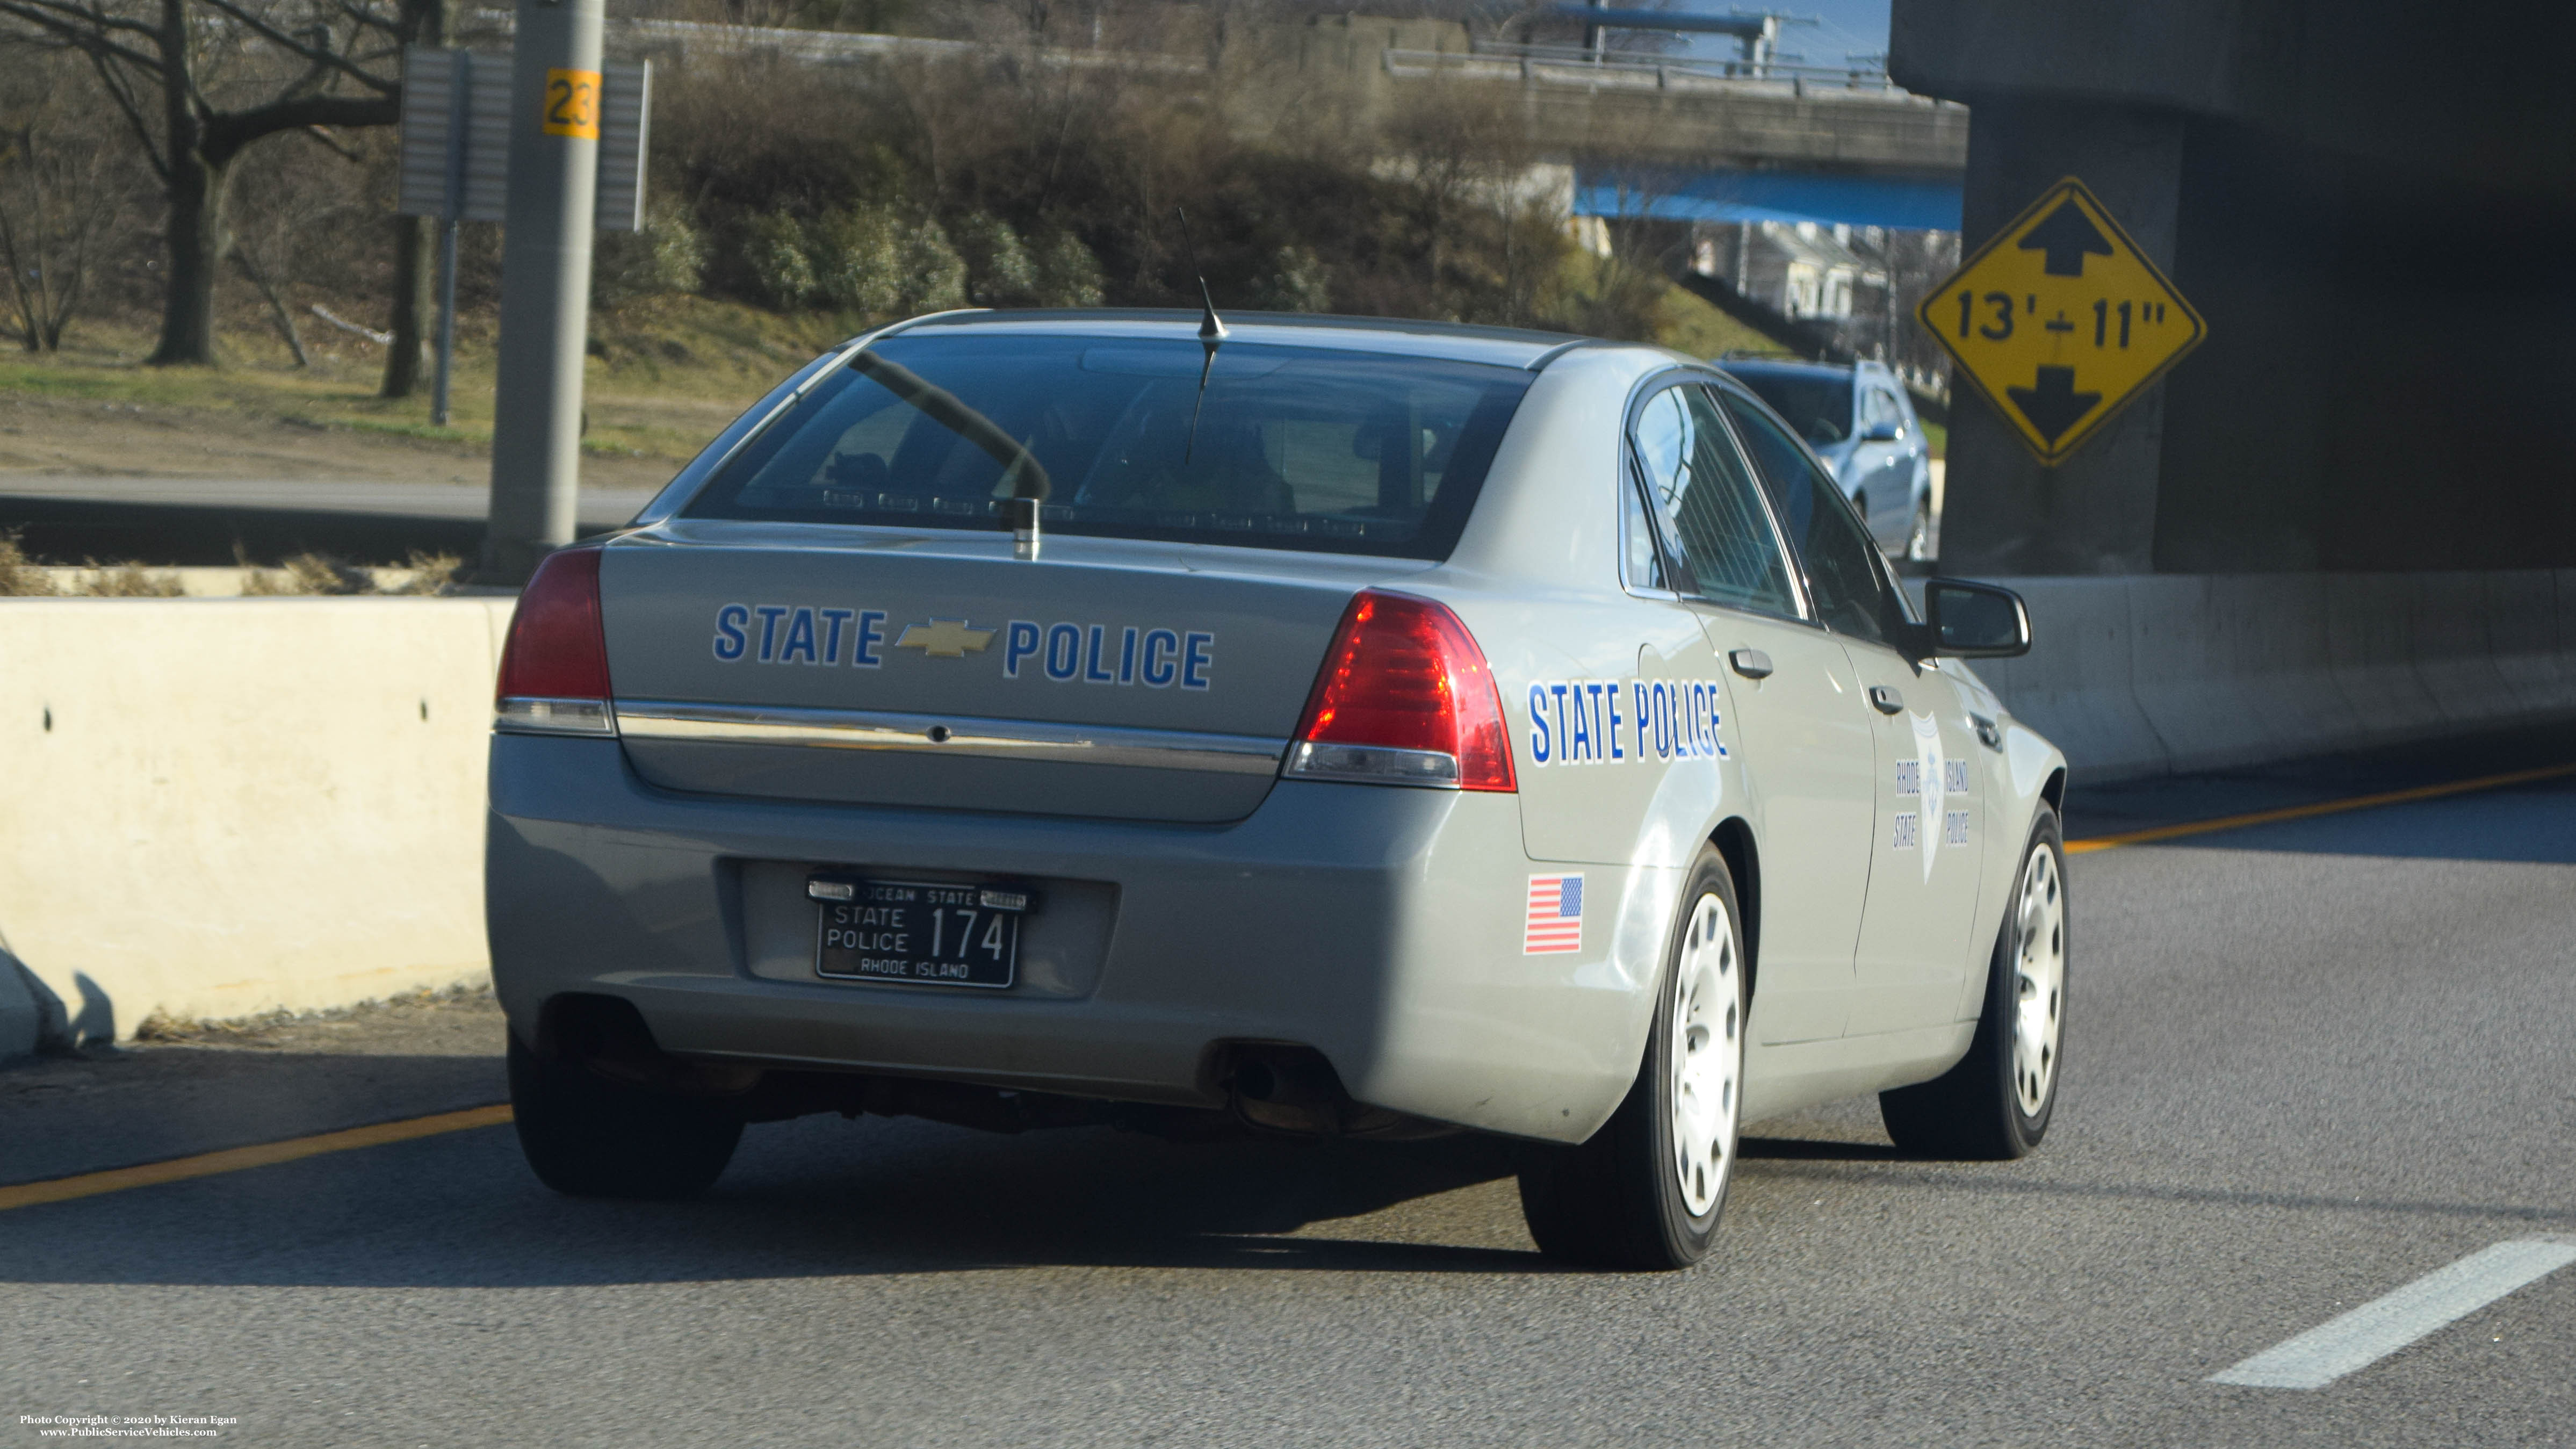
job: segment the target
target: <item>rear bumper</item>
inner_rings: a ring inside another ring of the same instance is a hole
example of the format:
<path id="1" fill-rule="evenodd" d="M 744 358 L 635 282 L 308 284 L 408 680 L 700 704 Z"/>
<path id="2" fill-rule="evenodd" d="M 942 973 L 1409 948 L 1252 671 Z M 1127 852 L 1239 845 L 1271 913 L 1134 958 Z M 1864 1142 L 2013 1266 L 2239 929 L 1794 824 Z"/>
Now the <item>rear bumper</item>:
<path id="1" fill-rule="evenodd" d="M 1229 825 L 1174 825 L 722 798 L 663 792 L 636 777 L 615 741 L 495 736 L 491 758 L 486 915 L 499 996 L 516 1029 L 529 1033 L 548 997 L 574 991 L 622 996 L 636 1006 L 667 1051 L 896 1073 L 1138 1101 L 1202 1104 L 1218 1100 L 1207 1066 L 1219 1042 L 1290 1041 L 1322 1050 L 1357 1100 L 1407 1114 L 1532 1137 L 1580 1141 L 1615 1108 L 1636 1074 L 1676 873 L 1649 868 L 1587 866 L 1583 950 L 1531 957 L 1520 950 L 1527 877 L 1515 796 L 1283 781 L 1249 817 Z M 813 866 L 1029 878 L 1055 890 L 1056 921 L 1030 920 L 1021 985 L 1005 993 L 821 982 L 795 964 L 812 929 L 801 873 Z"/>

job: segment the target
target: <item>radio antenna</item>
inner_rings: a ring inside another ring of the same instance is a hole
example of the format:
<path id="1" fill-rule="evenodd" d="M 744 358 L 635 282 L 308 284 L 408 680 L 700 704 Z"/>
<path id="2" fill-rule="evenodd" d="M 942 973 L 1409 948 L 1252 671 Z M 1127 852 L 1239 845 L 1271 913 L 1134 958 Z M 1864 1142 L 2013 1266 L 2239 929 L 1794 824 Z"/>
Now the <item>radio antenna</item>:
<path id="1" fill-rule="evenodd" d="M 1196 431 L 1217 351 L 1230 334 L 1214 307 L 1211 293 L 1195 252 L 1194 244 L 1183 208 L 1176 204 L 1175 209 L 1183 240 L 1186 258 L 1202 293 L 1203 313 L 1198 333 L 1203 350 L 1203 361 L 1185 446 L 1184 466 L 1190 462 L 1194 453 Z"/>
<path id="2" fill-rule="evenodd" d="M 1209 287 L 1198 259 L 1184 209 L 1176 204 L 1175 211 L 1181 231 L 1186 257 L 1202 294 L 1203 310 L 1199 333 L 1202 344 L 1212 352 L 1228 338 L 1229 330 L 1215 311 Z"/>

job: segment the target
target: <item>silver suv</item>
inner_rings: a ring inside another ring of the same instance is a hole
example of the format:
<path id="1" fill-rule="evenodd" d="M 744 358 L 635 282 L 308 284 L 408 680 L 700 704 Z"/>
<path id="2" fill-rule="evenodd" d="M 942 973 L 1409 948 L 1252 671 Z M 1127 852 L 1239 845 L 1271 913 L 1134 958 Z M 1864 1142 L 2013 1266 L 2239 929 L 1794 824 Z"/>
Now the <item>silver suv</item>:
<path id="1" fill-rule="evenodd" d="M 1911 562 L 1926 563 L 1932 558 L 1934 525 L 1929 447 L 1905 386 L 1885 364 L 1866 361 L 1845 365 L 1728 356 L 1718 365 L 1763 399 L 1808 442 L 1867 520 L 1872 534 L 1883 550 Z"/>

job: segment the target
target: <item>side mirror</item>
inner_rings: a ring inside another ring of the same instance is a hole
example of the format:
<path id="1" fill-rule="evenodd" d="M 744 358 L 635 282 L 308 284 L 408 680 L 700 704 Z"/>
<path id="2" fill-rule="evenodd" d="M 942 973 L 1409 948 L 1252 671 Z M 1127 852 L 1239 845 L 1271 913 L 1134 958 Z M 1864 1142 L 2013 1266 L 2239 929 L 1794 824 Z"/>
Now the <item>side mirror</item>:
<path id="1" fill-rule="evenodd" d="M 1926 630 L 1932 654 L 1968 658 L 2014 657 L 2027 653 L 2033 640 L 2026 605 L 2017 593 L 1997 586 L 1947 578 L 1928 579 L 1924 587 Z"/>
<path id="2" fill-rule="evenodd" d="M 1900 441 L 1905 433 L 1901 423 L 1881 422 L 1869 426 L 1862 434 L 1862 442 L 1889 442 Z"/>

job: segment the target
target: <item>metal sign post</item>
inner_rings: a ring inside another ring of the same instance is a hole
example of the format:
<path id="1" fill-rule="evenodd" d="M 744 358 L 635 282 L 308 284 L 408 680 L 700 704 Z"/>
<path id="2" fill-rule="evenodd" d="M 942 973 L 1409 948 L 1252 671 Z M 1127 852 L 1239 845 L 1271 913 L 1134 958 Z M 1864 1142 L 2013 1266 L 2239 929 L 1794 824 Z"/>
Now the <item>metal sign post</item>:
<path id="1" fill-rule="evenodd" d="M 510 56 L 414 46 L 406 50 L 397 212 L 440 219 L 442 227 L 438 280 L 441 320 L 437 334 L 432 422 L 443 427 L 449 423 L 454 347 L 458 223 L 501 223 L 506 217 L 511 129 Z M 649 114 L 650 62 L 603 62 L 595 231 L 638 231 L 642 225 L 644 170 Z"/>
<path id="2" fill-rule="evenodd" d="M 453 366 L 458 223 L 506 222 L 499 387 L 493 454 L 493 491 L 483 570 L 495 580 L 524 580 L 539 556 L 573 536 L 592 233 L 641 230 L 650 104 L 650 62 L 605 63 L 600 59 L 601 0 L 520 0 L 517 46 L 505 57 L 415 46 L 406 51 L 398 211 L 442 221 L 438 287 L 441 303 L 432 421 L 447 424 Z"/>
<path id="3" fill-rule="evenodd" d="M 482 572 L 491 581 L 522 582 L 543 555 L 575 537 L 582 390 L 600 128 L 603 0 L 519 0 L 514 55 L 491 502 Z"/>

